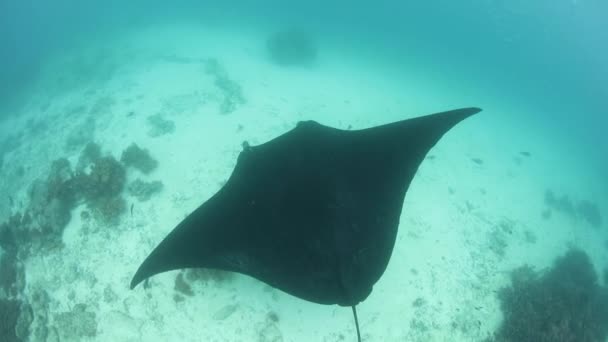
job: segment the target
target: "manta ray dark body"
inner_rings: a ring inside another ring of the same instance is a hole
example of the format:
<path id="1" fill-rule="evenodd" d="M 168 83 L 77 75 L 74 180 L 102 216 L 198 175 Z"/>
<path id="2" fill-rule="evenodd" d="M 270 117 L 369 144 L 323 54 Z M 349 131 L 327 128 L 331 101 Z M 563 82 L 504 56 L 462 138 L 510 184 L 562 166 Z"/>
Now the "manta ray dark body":
<path id="1" fill-rule="evenodd" d="M 354 131 L 347 131 L 324 126 L 313 121 L 300 122 L 294 129 L 266 143 L 256 146 L 244 145 L 231 176 L 222 188 L 187 217 L 153 250 L 134 275 L 131 288 L 153 275 L 170 270 L 189 268 L 211 268 L 242 273 L 256 278 L 276 288 L 302 299 L 322 304 L 335 304 L 353 307 L 367 298 L 387 267 L 394 246 L 405 194 L 419 166 L 427 153 L 447 131 L 464 119 L 481 111 L 477 108 L 465 108 Z"/>

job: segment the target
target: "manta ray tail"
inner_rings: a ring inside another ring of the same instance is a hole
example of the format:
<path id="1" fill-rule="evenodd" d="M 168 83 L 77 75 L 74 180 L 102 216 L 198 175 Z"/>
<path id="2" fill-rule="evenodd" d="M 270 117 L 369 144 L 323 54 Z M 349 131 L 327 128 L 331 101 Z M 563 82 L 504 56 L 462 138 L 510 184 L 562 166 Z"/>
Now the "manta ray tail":
<path id="1" fill-rule="evenodd" d="M 354 304 L 352 307 L 356 329 L 357 335 L 357 341 L 360 342 L 361 342 L 361 338 L 359 326 L 357 314 L 356 307 Z"/>

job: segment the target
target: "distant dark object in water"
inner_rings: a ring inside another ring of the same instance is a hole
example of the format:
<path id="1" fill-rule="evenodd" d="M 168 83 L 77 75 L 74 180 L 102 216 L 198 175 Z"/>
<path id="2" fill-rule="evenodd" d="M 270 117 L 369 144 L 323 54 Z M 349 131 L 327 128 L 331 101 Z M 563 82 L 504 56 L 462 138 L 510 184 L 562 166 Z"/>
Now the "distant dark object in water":
<path id="1" fill-rule="evenodd" d="M 520 153 L 522 156 L 529 157 L 531 156 L 531 153 L 526 151 L 521 151 Z"/>
<path id="2" fill-rule="evenodd" d="M 588 342 L 605 341 L 608 336 L 608 288 L 599 284 L 595 271 L 587 255 L 579 250 L 570 250 L 566 255 L 557 259 L 551 269 L 545 272 L 536 272 L 529 266 L 520 267 L 511 273 L 511 286 L 503 288 L 499 291 L 500 306 L 504 317 L 501 325 L 490 341 L 507 342 Z"/>
<path id="3" fill-rule="evenodd" d="M 478 165 L 483 165 L 483 163 L 484 163 L 482 159 L 478 158 L 471 158 L 472 161 Z"/>
<path id="4" fill-rule="evenodd" d="M 270 58 L 276 63 L 282 66 L 308 66 L 313 64 L 317 57 L 317 48 L 312 38 L 306 32 L 296 29 L 287 29 L 289 30 L 280 31 L 272 35 L 267 42 L 267 48 Z"/>

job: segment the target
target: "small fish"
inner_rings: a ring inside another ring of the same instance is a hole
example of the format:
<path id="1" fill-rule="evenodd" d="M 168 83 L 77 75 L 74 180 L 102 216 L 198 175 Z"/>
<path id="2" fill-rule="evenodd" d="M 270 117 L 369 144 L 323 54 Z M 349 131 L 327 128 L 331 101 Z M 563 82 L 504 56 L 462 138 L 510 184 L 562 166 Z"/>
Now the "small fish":
<path id="1" fill-rule="evenodd" d="M 471 160 L 475 163 L 479 165 L 482 165 L 483 164 L 483 160 L 479 158 L 472 158 Z"/>
<path id="2" fill-rule="evenodd" d="M 529 157 L 531 156 L 531 153 L 526 151 L 521 151 L 520 153 L 522 156 Z"/>
<path id="3" fill-rule="evenodd" d="M 132 202 L 130 209 L 130 212 L 132 218 L 133 216 L 134 202 L 133 204 Z"/>

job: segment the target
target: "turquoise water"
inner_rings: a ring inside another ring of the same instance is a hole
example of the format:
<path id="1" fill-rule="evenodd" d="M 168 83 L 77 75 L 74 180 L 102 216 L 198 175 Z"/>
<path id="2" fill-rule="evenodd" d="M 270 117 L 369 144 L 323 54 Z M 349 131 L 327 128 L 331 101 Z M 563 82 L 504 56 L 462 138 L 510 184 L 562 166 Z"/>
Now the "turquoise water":
<path id="1" fill-rule="evenodd" d="M 51 3 L 6 0 L 0 3 L 0 157 L 1 221 L 0 314 L 7 316 L 0 340 L 227 341 L 355 341 L 350 309 L 306 303 L 245 276 L 209 273 L 170 272 L 151 279 L 147 290 L 127 288 L 134 271 L 151 250 L 180 220 L 221 188 L 235 164 L 243 140 L 258 145 L 292 128 L 298 120 L 315 120 L 332 127 L 358 129 L 461 107 L 480 106 L 484 112 L 452 129 L 427 156 L 406 196 L 397 242 L 388 268 L 369 298 L 358 306 L 363 341 L 552 341 L 602 341 L 608 323 L 605 312 L 608 259 L 608 156 L 606 100 L 608 96 L 608 4 L 598 0 L 542 1 L 456 1 L 396 2 L 175 1 L 169 5 L 161 1 L 55 1 Z M 133 142 L 151 157 L 140 167 L 121 158 Z M 76 183 L 97 172 L 110 174 L 107 183 Z M 581 322 L 597 335 L 584 337 L 565 321 Z M 573 309 L 559 317 L 560 303 L 589 309 L 590 316 Z M 513 304 L 536 298 L 539 306 L 527 311 Z M 515 333 L 516 318 L 534 314 L 538 321 L 531 319 Z M 575 287 L 584 294 L 578 297 L 558 289 Z M 272 46 L 283 33 L 286 45 Z M 547 293 L 559 299 L 557 304 L 542 296 Z M 530 298 L 512 289 L 526 288 Z"/>

